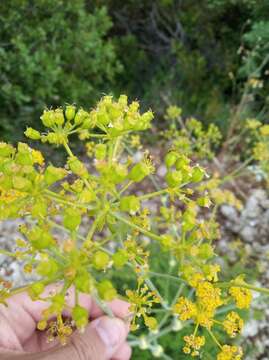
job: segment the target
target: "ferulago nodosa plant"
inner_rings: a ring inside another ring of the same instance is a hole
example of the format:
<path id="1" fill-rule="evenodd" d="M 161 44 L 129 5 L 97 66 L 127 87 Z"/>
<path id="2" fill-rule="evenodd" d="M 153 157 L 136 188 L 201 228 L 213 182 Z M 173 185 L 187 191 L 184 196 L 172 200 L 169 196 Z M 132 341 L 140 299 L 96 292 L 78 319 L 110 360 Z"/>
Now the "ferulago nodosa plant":
<path id="1" fill-rule="evenodd" d="M 42 112 L 41 120 L 47 131 L 41 133 L 29 127 L 24 133 L 30 139 L 48 143 L 66 150 L 66 159 L 64 167 L 55 167 L 41 152 L 30 147 L 25 143 L 20 143 L 15 147 L 6 143 L 0 143 L 0 220 L 20 218 L 24 220 L 19 230 L 23 236 L 17 241 L 14 253 L 2 252 L 24 262 L 24 271 L 37 274 L 39 280 L 20 289 L 14 289 L 3 280 L 0 296 L 2 304 L 14 293 L 26 290 L 33 300 L 41 300 L 49 303 L 38 325 L 39 329 L 47 332 L 49 341 L 57 338 L 64 344 L 75 329 L 83 331 L 89 320 L 89 313 L 79 302 L 79 293 L 90 294 L 105 311 L 109 312 L 106 302 L 120 296 L 130 302 L 131 330 L 135 333 L 143 325 L 150 331 L 145 336 L 147 347 L 151 349 L 154 356 L 166 356 L 163 349 L 156 344 L 156 340 L 169 330 L 176 331 L 175 320 L 188 326 L 188 334 L 184 336 L 185 345 L 179 352 L 195 357 L 203 352 L 207 338 L 212 338 L 218 348 L 217 360 L 240 359 L 244 355 L 240 346 L 221 343 L 214 331 L 219 327 L 233 339 L 242 331 L 243 323 L 238 311 L 250 307 L 253 290 L 269 294 L 269 290 L 252 286 L 241 276 L 222 281 L 221 269 L 214 250 L 214 241 L 219 235 L 218 226 L 215 219 L 214 201 L 209 190 L 214 184 L 202 167 L 185 154 L 173 148 L 165 155 L 164 162 L 167 170 L 163 187 L 155 191 L 142 193 L 144 179 L 154 174 L 155 166 L 149 152 L 145 152 L 143 158 L 138 161 L 125 151 L 130 143 L 138 144 L 137 133 L 151 128 L 153 112 L 140 113 L 139 103 L 135 101 L 128 104 L 127 96 L 123 95 L 116 100 L 109 96 L 103 97 L 94 109 L 87 111 L 72 105 Z M 148 242 L 144 242 L 145 237 L 159 246 L 159 256 L 169 253 L 177 269 L 177 276 L 163 273 L 159 275 L 176 284 L 178 290 L 171 304 L 155 286 L 150 261 L 152 256 Z M 124 291 L 113 283 L 110 274 L 117 272 L 132 272 L 136 279 L 136 286 Z M 87 149 L 88 159 L 85 164 L 72 150 L 69 139 L 76 134 Z M 166 204 L 159 217 L 153 216 L 147 205 L 151 200 L 165 196 Z M 75 305 L 71 310 L 72 319 L 66 320 L 61 316 L 67 306 L 66 295 L 72 286 L 75 292 Z M 45 286 L 56 282 L 63 284 L 58 292 L 44 297 Z M 80 234 L 83 218 L 87 218 L 88 229 L 85 237 Z M 67 235 L 61 240 L 55 238 L 54 229 L 60 229 Z M 219 310 L 231 304 L 233 309 L 223 316 Z M 210 216 L 201 218 L 201 212 L 207 212 Z M 162 310 L 163 318 L 159 319 L 157 310 Z M 176 207 L 180 208 L 176 216 L 172 215 Z M 189 295 L 182 291 L 183 287 L 190 290 Z M 113 250 L 108 246 L 112 241 L 114 245 Z"/>

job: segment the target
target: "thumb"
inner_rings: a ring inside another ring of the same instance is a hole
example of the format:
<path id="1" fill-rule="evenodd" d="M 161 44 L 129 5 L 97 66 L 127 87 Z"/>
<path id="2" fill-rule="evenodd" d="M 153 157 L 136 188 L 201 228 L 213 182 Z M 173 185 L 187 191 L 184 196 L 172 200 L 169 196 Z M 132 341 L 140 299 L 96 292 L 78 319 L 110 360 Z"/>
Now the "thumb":
<path id="1" fill-rule="evenodd" d="M 83 334 L 76 333 L 70 340 L 70 343 L 66 346 L 62 348 L 57 348 L 53 353 L 53 359 L 58 360 L 107 360 L 111 359 L 117 350 L 124 342 L 127 336 L 128 331 L 127 326 L 123 321 L 117 318 L 110 318 L 106 316 L 103 316 L 93 321 L 92 321 Z"/>

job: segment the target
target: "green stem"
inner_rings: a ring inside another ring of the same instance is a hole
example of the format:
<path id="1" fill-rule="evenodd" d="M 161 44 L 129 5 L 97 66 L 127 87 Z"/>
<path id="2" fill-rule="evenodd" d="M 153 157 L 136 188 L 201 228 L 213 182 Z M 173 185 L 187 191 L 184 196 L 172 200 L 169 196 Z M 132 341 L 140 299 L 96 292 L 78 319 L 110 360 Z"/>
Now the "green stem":
<path id="1" fill-rule="evenodd" d="M 168 279 L 179 282 L 184 282 L 184 280 L 180 278 L 169 274 L 153 272 L 151 271 L 149 271 L 146 273 L 153 277 L 160 277 Z"/>
<path id="2" fill-rule="evenodd" d="M 102 216 L 104 215 L 103 212 L 99 214 L 100 215 L 96 217 L 88 233 L 85 241 L 83 245 L 85 247 L 90 244 L 93 236 L 95 232 L 99 222 Z"/>
<path id="3" fill-rule="evenodd" d="M 121 139 L 120 135 L 119 137 L 116 138 L 115 144 L 113 150 L 112 157 L 112 161 L 116 161 L 117 159 L 117 153 L 120 145 Z"/>
<path id="4" fill-rule="evenodd" d="M 247 165 L 253 161 L 253 156 L 252 156 L 248 159 L 237 168 L 229 174 L 227 175 L 222 179 L 220 184 L 224 184 L 223 183 L 230 180 L 247 167 Z"/>
<path id="5" fill-rule="evenodd" d="M 103 301 L 100 299 L 97 293 L 93 294 L 92 295 L 92 296 L 97 305 L 100 307 L 103 312 L 111 318 L 114 318 L 115 316 L 113 312 L 109 306 Z"/>
<path id="6" fill-rule="evenodd" d="M 11 257 L 16 257 L 14 258 L 18 257 L 18 254 L 16 252 L 14 253 L 8 251 L 3 249 L 0 249 L 0 254 L 5 255 Z"/>
<path id="7" fill-rule="evenodd" d="M 130 181 L 119 191 L 118 195 L 120 195 L 126 191 L 133 183 L 132 179 L 131 181 Z"/>
<path id="8" fill-rule="evenodd" d="M 73 157 L 74 155 L 69 146 L 67 143 L 68 142 L 64 142 L 63 144 L 66 150 L 66 151 L 70 157 Z"/>
<path id="9" fill-rule="evenodd" d="M 170 307 L 172 310 L 177 301 L 180 295 L 181 294 L 184 287 L 184 284 L 181 284 L 181 285 L 177 291 L 170 305 Z M 163 327 L 163 326 L 166 322 L 169 317 L 170 317 L 171 313 L 169 312 L 167 312 L 163 317 L 160 322 L 158 327 L 159 329 Z"/>
<path id="10" fill-rule="evenodd" d="M 162 240 L 162 237 L 156 234 L 152 233 L 152 232 L 142 228 L 139 226 L 133 223 L 124 217 L 121 216 L 111 211 L 109 211 L 110 214 L 118 220 L 124 223 L 132 228 L 149 237 L 155 240 L 160 241 Z"/>
<path id="11" fill-rule="evenodd" d="M 224 288 L 236 287 L 243 288 L 255 291 L 256 292 L 263 293 L 267 295 L 269 295 L 269 290 L 268 288 L 258 287 L 248 284 L 244 284 L 233 282 L 219 282 L 221 283 L 216 283 L 216 286 Z"/>
<path id="12" fill-rule="evenodd" d="M 49 193 L 49 190 L 48 190 L 43 191 L 47 194 L 44 195 L 46 196 L 52 200 L 58 201 L 60 203 L 74 207 L 86 209 L 88 209 L 88 206 L 86 205 L 80 204 L 75 202 L 75 201 L 73 202 L 65 200 L 57 196 L 51 194 L 51 193 L 55 194 L 52 192 Z"/>
<path id="13" fill-rule="evenodd" d="M 146 280 L 145 278 L 145 282 L 150 289 L 150 290 L 154 292 L 160 300 L 160 302 L 164 309 L 169 309 L 169 308 L 166 302 L 163 298 L 160 293 L 156 287 L 148 277 Z"/>
<path id="14" fill-rule="evenodd" d="M 140 200 L 144 200 L 149 199 L 153 197 L 159 196 L 167 193 L 168 191 L 167 187 L 166 189 L 164 189 L 157 191 L 147 194 L 140 196 L 138 196 L 139 201 Z"/>
<path id="15" fill-rule="evenodd" d="M 207 328 L 208 333 L 209 333 L 213 340 L 218 346 L 221 350 L 222 348 L 222 346 L 217 339 L 211 330 Z"/>

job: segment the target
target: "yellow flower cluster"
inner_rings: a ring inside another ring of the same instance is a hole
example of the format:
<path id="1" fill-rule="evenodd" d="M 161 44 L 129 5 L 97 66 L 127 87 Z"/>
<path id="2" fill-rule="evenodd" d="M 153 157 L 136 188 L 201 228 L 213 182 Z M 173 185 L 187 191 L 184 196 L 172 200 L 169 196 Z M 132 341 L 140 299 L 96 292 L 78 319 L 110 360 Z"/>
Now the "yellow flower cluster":
<path id="1" fill-rule="evenodd" d="M 13 189 L 11 190 L 6 190 L 0 187 L 0 199 L 1 203 L 9 203 L 19 198 L 22 194 L 20 191 L 17 191 Z"/>
<path id="2" fill-rule="evenodd" d="M 250 305 L 252 300 L 252 295 L 250 290 L 240 287 L 231 287 L 229 290 L 230 295 L 233 297 L 236 303 L 236 306 L 240 309 L 245 309 L 249 308 Z"/>
<path id="3" fill-rule="evenodd" d="M 128 300 L 130 304 L 129 310 L 133 315 L 131 323 L 131 330 L 134 331 L 138 329 L 139 325 L 137 321 L 139 317 L 142 317 L 146 326 L 151 330 L 155 330 L 158 325 L 157 321 L 154 317 L 147 315 L 154 303 L 160 303 L 160 300 L 158 296 L 154 291 L 150 291 L 147 285 L 143 283 L 143 279 L 139 277 L 138 283 L 138 287 L 136 291 L 131 290 L 127 290 L 126 293 Z"/>
<path id="4" fill-rule="evenodd" d="M 180 319 L 180 320 L 185 321 L 195 317 L 197 313 L 197 308 L 195 304 L 191 301 L 184 297 L 180 297 L 175 305 L 173 309 L 174 313 L 178 314 Z"/>
<path id="5" fill-rule="evenodd" d="M 217 355 L 217 360 L 241 360 L 243 355 L 243 353 L 241 347 L 225 345 L 222 347 L 222 351 Z"/>
<path id="6" fill-rule="evenodd" d="M 204 336 L 195 336 L 193 333 L 192 335 L 184 337 L 184 342 L 185 340 L 186 344 L 183 349 L 183 352 L 186 354 L 190 354 L 192 357 L 199 356 L 199 351 L 202 346 L 204 346 L 205 342 L 205 340 Z"/>
<path id="7" fill-rule="evenodd" d="M 203 267 L 204 272 L 191 273 L 189 268 L 185 274 L 185 277 L 190 286 L 195 289 L 195 302 L 189 299 L 181 296 L 173 308 L 173 312 L 178 315 L 181 321 L 192 320 L 196 326 L 193 334 L 184 338 L 187 344 L 182 351 L 193 356 L 199 355 L 198 349 L 203 345 L 202 337 L 196 337 L 196 333 L 200 326 L 206 329 L 218 346 L 221 346 L 211 330 L 215 324 L 222 326 L 228 335 L 233 338 L 240 333 L 244 325 L 243 321 L 237 313 L 233 311 L 227 314 L 226 318 L 222 321 L 215 319 L 217 309 L 232 299 L 236 300 L 236 306 L 241 309 L 249 307 L 251 300 L 251 291 L 243 287 L 245 285 L 243 278 L 239 276 L 232 282 L 227 294 L 226 292 L 222 292 L 221 288 L 217 284 L 220 267 L 218 264 L 208 264 Z M 240 360 L 242 355 L 242 349 L 234 346 L 223 345 L 222 351 L 218 356 L 217 360 Z M 242 287 L 231 286 L 236 283 L 240 282 Z"/>
<path id="8" fill-rule="evenodd" d="M 240 317 L 236 312 L 233 311 L 229 313 L 223 323 L 223 326 L 229 336 L 234 337 L 241 332 L 242 329 L 244 324 L 243 320 Z"/>

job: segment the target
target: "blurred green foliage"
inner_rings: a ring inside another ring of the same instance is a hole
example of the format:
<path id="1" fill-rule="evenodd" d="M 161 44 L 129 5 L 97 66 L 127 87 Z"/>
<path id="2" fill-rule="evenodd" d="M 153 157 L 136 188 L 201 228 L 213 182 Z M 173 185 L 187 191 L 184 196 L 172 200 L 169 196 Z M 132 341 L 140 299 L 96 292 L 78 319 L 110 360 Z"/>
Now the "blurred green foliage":
<path id="1" fill-rule="evenodd" d="M 139 98 L 145 107 L 152 107 L 161 120 L 166 106 L 172 103 L 184 107 L 186 114 L 200 117 L 209 122 L 214 121 L 223 129 L 227 130 L 233 109 L 239 104 L 247 82 L 251 75 L 262 80 L 262 86 L 256 87 L 251 104 L 247 101 L 249 116 L 260 114 L 265 119 L 268 112 L 268 74 L 269 22 L 268 18 L 269 4 L 268 0 L 147 0 L 143 1 L 127 0 L 123 2 L 119 0 L 42 0 L 38 1 L 26 0 L 12 0 L 0 2 L 0 134 L 13 141 L 16 134 L 15 129 L 33 123 L 44 106 L 62 105 L 67 102 L 75 102 L 79 105 L 90 106 L 103 93 L 126 93 L 132 98 Z"/>
<path id="2" fill-rule="evenodd" d="M 112 24 L 105 7 L 87 8 L 87 2 L 83 0 L 41 0 L 37 1 L 25 0 L 0 1 L 0 128 L 1 134 L 12 138 L 16 137 L 15 129 L 29 125 L 35 121 L 39 123 L 38 118 L 42 107 L 75 102 L 89 106 L 97 96 L 110 89 L 110 85 L 116 73 L 120 70 L 112 40 L 107 38 L 107 34 Z"/>
<path id="3" fill-rule="evenodd" d="M 267 15 L 269 11 L 268 0 L 205 0 L 201 1 L 189 0 L 163 0 L 138 2 L 133 0 L 125 1 L 123 6 L 120 0 L 110 0 L 105 2 L 114 23 L 114 31 L 116 31 L 118 48 L 123 48 L 129 51 L 121 51 L 121 60 L 125 69 L 119 80 L 124 90 L 132 93 L 134 97 L 142 98 L 147 106 L 151 106 L 162 115 L 165 102 L 182 105 L 189 115 L 201 115 L 209 120 L 223 120 L 229 117 L 230 105 L 239 102 L 243 91 L 243 83 L 254 69 L 245 65 L 251 61 L 256 68 L 264 59 L 266 48 L 268 44 L 268 33 L 262 29 L 269 26 Z M 257 47 L 257 37 L 264 48 Z M 254 49 L 256 53 L 254 64 L 252 59 Z"/>

